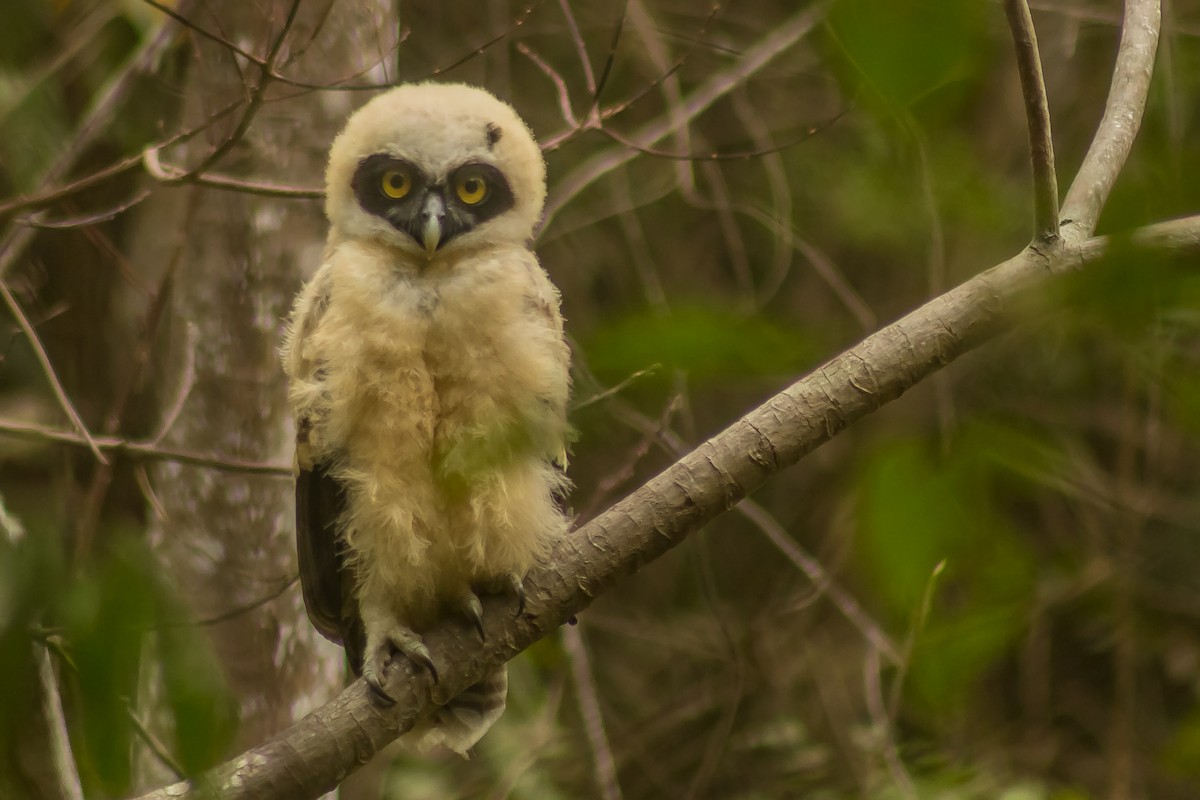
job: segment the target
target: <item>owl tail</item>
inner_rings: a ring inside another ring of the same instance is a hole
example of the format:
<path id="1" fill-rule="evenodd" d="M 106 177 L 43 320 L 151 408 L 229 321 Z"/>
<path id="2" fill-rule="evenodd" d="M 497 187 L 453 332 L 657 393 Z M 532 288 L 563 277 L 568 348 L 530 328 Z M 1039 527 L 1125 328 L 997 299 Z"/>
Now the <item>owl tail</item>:
<path id="1" fill-rule="evenodd" d="M 405 739 L 423 753 L 445 747 L 465 757 L 468 751 L 487 731 L 505 710 L 508 679 L 506 666 L 501 666 L 439 708 L 432 717 L 416 726 Z"/>

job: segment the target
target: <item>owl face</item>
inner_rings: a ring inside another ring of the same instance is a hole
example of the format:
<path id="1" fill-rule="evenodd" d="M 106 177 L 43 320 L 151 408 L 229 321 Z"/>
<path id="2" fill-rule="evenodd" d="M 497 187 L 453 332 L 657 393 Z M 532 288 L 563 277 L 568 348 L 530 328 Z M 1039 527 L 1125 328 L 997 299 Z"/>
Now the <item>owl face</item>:
<path id="1" fill-rule="evenodd" d="M 545 165 L 531 133 L 512 108 L 482 89 L 459 84 L 424 84 L 403 85 L 373 99 L 354 114 L 332 146 L 326 177 L 326 212 L 337 234 L 380 241 L 425 261 L 473 246 L 528 242 L 540 215 L 545 196 Z"/>

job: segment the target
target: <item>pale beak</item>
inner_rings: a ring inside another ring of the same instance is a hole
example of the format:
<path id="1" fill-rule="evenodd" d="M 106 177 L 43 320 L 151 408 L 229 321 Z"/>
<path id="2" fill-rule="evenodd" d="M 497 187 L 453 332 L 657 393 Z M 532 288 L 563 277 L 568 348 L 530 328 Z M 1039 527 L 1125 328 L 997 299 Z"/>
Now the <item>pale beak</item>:
<path id="1" fill-rule="evenodd" d="M 442 234 L 442 221 L 445 215 L 445 203 L 438 194 L 430 194 L 426 199 L 420 215 L 422 240 L 428 257 L 432 258 L 441 240 Z"/>

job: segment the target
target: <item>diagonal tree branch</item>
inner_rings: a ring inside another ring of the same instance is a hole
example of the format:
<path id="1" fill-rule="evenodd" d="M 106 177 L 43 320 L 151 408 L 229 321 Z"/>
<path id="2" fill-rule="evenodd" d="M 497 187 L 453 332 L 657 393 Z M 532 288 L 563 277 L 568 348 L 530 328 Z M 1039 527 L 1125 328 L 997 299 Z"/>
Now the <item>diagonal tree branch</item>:
<path id="1" fill-rule="evenodd" d="M 439 668 L 440 684 L 432 687 L 427 673 L 400 661 L 388 687 L 397 704 L 381 710 L 361 679 L 335 699 L 269 741 L 204 776 L 215 797 L 230 799 L 318 798 L 408 728 L 436 702 L 443 702 L 582 611 L 599 595 L 727 510 L 773 475 L 965 353 L 1003 330 L 1013 301 L 1026 290 L 1102 256 L 1108 240 L 1093 239 L 1080 246 L 1031 247 L 933 300 L 839 355 L 731 425 L 620 502 L 558 543 L 549 561 L 528 577 L 526 610 L 516 618 L 512 599 L 489 598 L 485 603 L 485 643 L 481 646 L 473 629 L 456 619 L 447 620 L 424 637 Z M 1140 229 L 1132 238 L 1145 247 L 1200 249 L 1200 215 Z M 145 795 L 141 800 L 204 797 L 202 790 L 182 782 Z"/>
<path id="2" fill-rule="evenodd" d="M 1159 0 L 1126 0 L 1121 38 L 1109 95 L 1101 122 L 1063 204 L 1062 217 L 1083 240 L 1095 230 L 1100 213 L 1127 158 L 1141 123 L 1151 80 L 1160 27 L 1161 13 Z"/>

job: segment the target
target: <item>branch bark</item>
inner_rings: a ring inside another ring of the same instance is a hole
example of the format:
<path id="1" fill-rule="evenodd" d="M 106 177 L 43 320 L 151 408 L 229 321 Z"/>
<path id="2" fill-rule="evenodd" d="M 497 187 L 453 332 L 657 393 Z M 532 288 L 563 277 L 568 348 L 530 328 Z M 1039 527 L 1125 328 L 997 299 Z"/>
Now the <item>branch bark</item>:
<path id="1" fill-rule="evenodd" d="M 440 684 L 432 687 L 427 674 L 401 661 L 388 689 L 398 701 L 389 709 L 378 708 L 364 682 L 358 679 L 337 698 L 262 745 L 221 766 L 205 777 L 206 785 L 224 800 L 315 798 L 337 785 L 345 776 L 406 730 L 436 702 L 452 696 L 584 610 L 593 599 L 740 501 L 775 474 L 947 364 L 1004 329 L 1009 308 L 1022 292 L 1102 256 L 1108 240 L 1094 239 L 1079 247 L 1061 243 L 1048 251 L 1031 247 L 933 300 L 821 366 L 697 448 L 623 500 L 557 544 L 550 560 L 528 578 L 526 611 L 515 618 L 513 601 L 489 597 L 485 603 L 485 642 L 481 647 L 474 629 L 451 618 L 424 637 L 439 668 Z M 1200 248 L 1200 215 L 1141 229 L 1132 239 L 1144 246 L 1174 250 Z M 196 784 L 178 783 L 144 795 L 141 800 L 205 797 Z"/>

